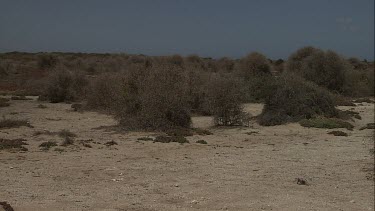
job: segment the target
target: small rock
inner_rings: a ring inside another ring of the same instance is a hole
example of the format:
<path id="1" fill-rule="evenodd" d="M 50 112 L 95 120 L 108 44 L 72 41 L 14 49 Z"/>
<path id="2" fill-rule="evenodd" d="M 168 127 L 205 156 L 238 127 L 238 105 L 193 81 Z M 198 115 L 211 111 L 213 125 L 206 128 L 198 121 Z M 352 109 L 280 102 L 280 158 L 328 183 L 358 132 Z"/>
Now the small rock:
<path id="1" fill-rule="evenodd" d="M 307 185 L 307 181 L 305 179 L 301 178 L 297 178 L 297 184 L 300 185 Z"/>
<path id="2" fill-rule="evenodd" d="M 179 187 L 179 185 L 177 184 L 175 184 L 175 187 Z"/>
<path id="3" fill-rule="evenodd" d="M 191 203 L 193 204 L 197 204 L 200 203 L 196 200 L 192 200 Z"/>

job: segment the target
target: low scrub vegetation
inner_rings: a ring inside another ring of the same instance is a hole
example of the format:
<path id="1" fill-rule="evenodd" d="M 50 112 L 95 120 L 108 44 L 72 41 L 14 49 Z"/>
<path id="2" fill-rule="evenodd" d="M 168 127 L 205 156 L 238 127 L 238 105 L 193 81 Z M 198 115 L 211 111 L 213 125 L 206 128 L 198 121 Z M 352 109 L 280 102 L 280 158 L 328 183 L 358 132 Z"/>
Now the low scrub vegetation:
<path id="1" fill-rule="evenodd" d="M 24 120 L 5 119 L 1 119 L 3 120 L 0 120 L 0 128 L 16 128 L 24 126 L 28 127 L 32 127 L 30 123 L 28 121 Z"/>
<path id="2" fill-rule="evenodd" d="M 160 135 L 162 136 L 158 136 L 152 141 L 156 142 L 165 143 L 169 143 L 174 142 L 182 144 L 186 143 L 190 143 L 189 142 L 185 137 L 181 136 L 166 136 Z"/>
<path id="3" fill-rule="evenodd" d="M 9 99 L 5 98 L 0 98 L 0 107 L 6 107 L 10 106 Z"/>
<path id="4" fill-rule="evenodd" d="M 318 117 L 320 118 L 304 119 L 299 122 L 301 126 L 305 127 L 322 128 L 330 129 L 341 128 L 345 128 L 349 130 L 351 130 L 355 127 L 350 123 L 339 119 L 334 118 L 330 118 Z"/>
<path id="5" fill-rule="evenodd" d="M 24 145 L 28 145 L 25 139 L 6 139 L 0 138 L 0 150 L 9 150 L 24 151 L 28 151 L 28 149 L 24 147 Z"/>
<path id="6" fill-rule="evenodd" d="M 42 98 L 48 100 L 52 103 L 65 102 L 69 102 L 74 101 L 78 99 L 84 95 L 86 84 L 87 86 L 88 82 L 83 74 L 78 71 L 74 72 L 67 70 L 66 67 L 59 67 L 54 69 L 47 80 L 48 81 L 47 86 L 44 93 Z"/>
<path id="7" fill-rule="evenodd" d="M 57 146 L 57 143 L 52 141 L 46 141 L 48 142 L 44 142 L 39 145 L 39 147 L 46 151 L 50 149 L 52 147 Z"/>
<path id="8" fill-rule="evenodd" d="M 59 132 L 58 133 L 59 136 L 63 138 L 69 137 L 72 138 L 77 136 L 76 134 L 66 129 L 64 129 Z"/>
<path id="9" fill-rule="evenodd" d="M 250 116 L 243 111 L 242 104 L 248 102 L 261 102 L 266 104 L 258 120 L 261 125 L 275 125 L 323 116 L 327 118 L 340 117 L 335 105 L 356 106 L 350 99 L 360 97 L 365 99 L 374 95 L 374 63 L 352 58 L 347 59 L 332 51 L 326 51 L 312 47 L 305 47 L 296 51 L 285 62 L 281 59 L 272 60 L 258 52 L 254 52 L 240 59 L 222 58 L 218 59 L 204 58 L 194 55 L 184 57 L 179 55 L 167 56 L 155 56 L 115 54 L 29 53 L 12 53 L 2 54 L 5 63 L 1 63 L 0 75 L 13 84 L 4 84 L 19 91 L 10 94 L 41 93 L 39 100 L 47 100 L 52 103 L 65 102 L 76 102 L 71 107 L 76 111 L 93 110 L 113 115 L 124 130 L 168 131 L 182 128 L 191 129 L 191 115 L 209 115 L 214 117 L 217 126 L 248 126 Z M 0 107 L 9 106 L 9 102 L 0 98 Z M 34 76 L 25 84 L 23 79 L 29 79 L 30 75 Z M 26 71 L 34 74 L 27 75 Z M 360 115 L 353 115 L 355 119 Z"/>
<path id="10" fill-rule="evenodd" d="M 329 134 L 336 136 L 348 136 L 348 134 L 342 131 L 333 131 L 326 133 Z"/>

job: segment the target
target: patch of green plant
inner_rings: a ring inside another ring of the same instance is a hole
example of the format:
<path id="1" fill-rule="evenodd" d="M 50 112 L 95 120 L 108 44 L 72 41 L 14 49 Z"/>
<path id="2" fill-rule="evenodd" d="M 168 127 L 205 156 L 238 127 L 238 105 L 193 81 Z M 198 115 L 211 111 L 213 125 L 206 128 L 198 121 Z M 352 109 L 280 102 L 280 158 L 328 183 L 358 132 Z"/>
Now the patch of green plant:
<path id="1" fill-rule="evenodd" d="M 334 118 L 330 118 L 320 117 L 321 118 L 304 119 L 299 122 L 301 126 L 305 127 L 324 128 L 328 129 L 341 128 L 345 128 L 349 130 L 351 130 L 355 127 L 350 123 L 339 119 Z"/>

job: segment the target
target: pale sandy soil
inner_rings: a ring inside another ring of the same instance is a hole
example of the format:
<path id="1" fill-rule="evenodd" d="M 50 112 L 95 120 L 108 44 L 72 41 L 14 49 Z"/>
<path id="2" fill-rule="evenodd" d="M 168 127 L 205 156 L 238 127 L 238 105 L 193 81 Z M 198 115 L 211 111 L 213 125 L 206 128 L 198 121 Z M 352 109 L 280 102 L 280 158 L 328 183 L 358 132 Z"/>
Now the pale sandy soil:
<path id="1" fill-rule="evenodd" d="M 374 121 L 374 105 L 365 103 L 361 106 L 353 107 L 363 118 L 354 122 L 355 127 L 354 131 L 342 130 L 349 133 L 349 137 L 337 137 L 327 134 L 328 129 L 304 128 L 297 124 L 269 127 L 262 127 L 255 123 L 247 128 L 211 128 L 211 119 L 207 117 L 193 117 L 194 127 L 208 128 L 214 135 L 188 137 L 190 144 L 139 142 L 137 138 L 156 134 L 139 132 L 120 133 L 97 127 L 115 125 L 116 121 L 109 116 L 92 112 L 81 113 L 72 111 L 69 104 L 56 104 L 42 103 L 49 107 L 44 109 L 37 108 L 39 101 L 12 101 L 10 107 L 0 108 L 0 115 L 8 118 L 29 120 L 34 128 L 23 127 L 12 129 L 0 129 L 0 138 L 26 138 L 29 151 L 22 153 L 18 152 L 0 151 L 0 201 L 8 201 L 16 210 L 261 210 L 374 210 L 374 182 L 373 177 L 374 159 L 369 150 L 374 147 L 373 130 L 358 130 L 361 126 Z M 35 131 L 47 130 L 53 132 L 68 129 L 78 135 L 77 139 L 92 139 L 98 143 L 89 148 L 80 145 L 68 147 L 55 147 L 45 152 L 37 146 L 44 141 L 53 140 L 61 143 L 62 139 L 57 136 L 46 135 L 32 136 Z M 262 108 L 261 104 L 248 104 L 245 109 L 255 115 L 259 114 Z M 296 178 L 305 178 L 309 185 L 305 186 L 296 184 Z M 113 139 L 118 145 L 108 147 L 102 144 Z M 194 143 L 200 139 L 206 140 L 208 145 Z M 64 148 L 65 152 L 56 152 L 54 148 Z M 250 131 L 259 132 L 248 135 Z"/>

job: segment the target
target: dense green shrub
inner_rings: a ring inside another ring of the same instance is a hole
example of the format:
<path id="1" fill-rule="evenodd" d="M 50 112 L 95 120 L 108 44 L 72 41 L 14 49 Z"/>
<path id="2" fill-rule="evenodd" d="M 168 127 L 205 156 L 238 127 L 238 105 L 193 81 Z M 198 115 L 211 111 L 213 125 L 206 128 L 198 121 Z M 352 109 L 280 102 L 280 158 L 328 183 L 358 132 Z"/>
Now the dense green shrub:
<path id="1" fill-rule="evenodd" d="M 274 90 L 266 100 L 262 113 L 259 117 L 259 123 L 262 125 L 276 125 L 298 121 L 302 119 L 308 119 L 320 115 L 328 117 L 334 117 L 338 115 L 338 113 L 330 93 L 314 84 L 308 82 L 297 76 L 291 75 L 283 75 L 276 81 Z"/>

